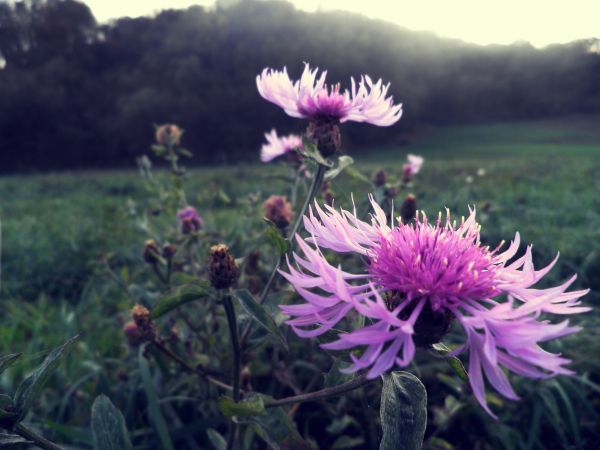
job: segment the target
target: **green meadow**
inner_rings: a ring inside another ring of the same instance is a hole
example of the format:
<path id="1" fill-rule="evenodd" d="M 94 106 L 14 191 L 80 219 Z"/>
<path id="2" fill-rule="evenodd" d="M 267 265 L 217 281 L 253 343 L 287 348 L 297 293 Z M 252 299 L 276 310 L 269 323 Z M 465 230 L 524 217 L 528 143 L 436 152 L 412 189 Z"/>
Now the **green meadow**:
<path id="1" fill-rule="evenodd" d="M 398 206 L 409 192 L 416 196 L 418 206 L 431 218 L 448 208 L 458 219 L 476 207 L 482 228 L 482 238 L 493 247 L 512 238 L 518 230 L 524 244 L 533 243 L 534 259 L 541 268 L 560 252 L 559 262 L 545 282 L 554 284 L 577 272 L 576 287 L 593 289 L 583 300 L 596 308 L 592 313 L 571 319 L 585 330 L 564 340 L 562 350 L 573 362 L 578 377 L 552 380 L 539 389 L 527 391 L 526 381 L 516 385 L 525 396 L 522 404 L 494 398 L 506 405 L 504 418 L 497 424 L 475 411 L 476 406 L 467 404 L 461 417 L 452 416 L 454 396 L 448 396 L 448 384 L 431 374 L 430 378 L 438 390 L 430 395 L 430 414 L 426 448 L 501 448 L 528 449 L 588 448 L 598 437 L 600 367 L 596 361 L 600 350 L 600 123 L 600 117 L 570 118 L 523 122 L 433 128 L 416 135 L 407 146 L 355 152 L 355 172 L 342 174 L 331 183 L 337 205 L 367 211 L 367 195 L 373 188 L 368 181 L 376 170 L 385 169 L 392 181 L 401 179 L 401 169 L 407 153 L 423 155 L 426 162 L 412 185 L 396 196 Z M 54 438 L 83 448 L 91 442 L 87 431 L 90 406 L 98 393 L 109 391 L 131 425 L 136 422 L 137 380 L 135 371 L 123 376 L 136 356 L 126 345 L 121 328 L 135 299 L 143 296 L 150 274 L 140 255 L 145 240 L 154 237 L 152 221 L 174 222 L 173 218 L 163 217 L 149 198 L 147 187 L 132 162 L 132 170 L 68 172 L 0 177 L 0 212 L 2 241 L 0 347 L 25 354 L 21 361 L 0 377 L 1 388 L 10 392 L 47 351 L 75 334 L 82 334 L 74 354 L 67 358 L 29 417 Z M 239 257 L 244 256 L 243 233 L 252 228 L 259 240 L 264 226 L 261 204 L 271 194 L 289 195 L 288 169 L 280 165 L 253 165 L 198 167 L 189 170 L 186 188 L 189 203 L 196 206 L 206 223 L 206 238 L 199 251 L 206 252 L 209 245 L 224 239 Z M 348 432 L 349 439 L 330 448 L 364 448 L 369 439 L 356 430 Z M 151 430 L 138 429 L 134 437 L 142 448 L 155 448 Z M 208 422 L 195 424 L 195 431 L 224 424 Z M 147 223 L 132 219 L 133 210 L 149 218 Z M 314 424 L 302 422 L 302 431 L 311 434 Z M 178 400 L 166 398 L 166 415 Z M 165 170 L 156 170 L 158 180 L 169 176 Z M 520 412 L 532 418 L 524 428 Z M 186 430 L 174 428 L 174 440 Z M 481 425 L 480 430 L 468 426 L 468 420 Z M 264 271 L 270 266 L 266 254 Z"/>

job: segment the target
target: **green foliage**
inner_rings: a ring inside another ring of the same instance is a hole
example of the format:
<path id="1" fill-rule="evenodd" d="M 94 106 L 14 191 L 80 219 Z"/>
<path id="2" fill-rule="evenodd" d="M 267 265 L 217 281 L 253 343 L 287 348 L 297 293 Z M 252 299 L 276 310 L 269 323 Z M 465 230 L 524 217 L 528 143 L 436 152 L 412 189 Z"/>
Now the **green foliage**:
<path id="1" fill-rule="evenodd" d="M 97 397 L 92 406 L 91 417 L 91 425 L 95 450 L 131 450 L 133 449 L 123 415 L 113 404 L 108 397 L 101 395 Z"/>
<path id="2" fill-rule="evenodd" d="M 424 386 L 418 378 L 408 372 L 391 372 L 384 376 L 383 386 L 381 394 L 381 420 L 383 431 L 383 435 L 379 450 L 420 450 L 422 445 L 427 421 L 427 394 Z"/>
<path id="3" fill-rule="evenodd" d="M 182 305 L 197 300 L 201 300 L 213 295 L 213 291 L 208 282 L 202 282 L 200 283 L 190 284 L 177 287 L 163 296 L 160 297 L 157 303 L 152 310 L 151 315 L 153 319 L 159 318 Z"/>
<path id="4" fill-rule="evenodd" d="M 247 313 L 255 320 L 271 335 L 281 344 L 283 348 L 287 350 L 288 346 L 285 337 L 271 316 L 267 313 L 263 307 L 248 290 L 236 290 L 234 296 L 240 303 Z"/>

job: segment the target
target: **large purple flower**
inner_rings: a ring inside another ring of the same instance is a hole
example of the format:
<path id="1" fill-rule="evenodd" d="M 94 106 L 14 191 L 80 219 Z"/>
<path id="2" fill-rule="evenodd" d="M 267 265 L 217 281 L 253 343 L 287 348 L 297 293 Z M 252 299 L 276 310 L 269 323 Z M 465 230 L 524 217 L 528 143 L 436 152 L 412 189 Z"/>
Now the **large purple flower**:
<path id="1" fill-rule="evenodd" d="M 272 129 L 270 133 L 265 133 L 265 137 L 267 141 L 261 148 L 261 161 L 266 163 L 271 161 L 274 159 L 291 152 L 297 148 L 302 148 L 302 140 L 300 136 L 292 134 L 285 136 L 279 137 L 275 129 Z"/>
<path id="2" fill-rule="evenodd" d="M 287 114 L 293 117 L 324 120 L 366 122 L 380 126 L 389 126 L 397 122 L 402 114 L 402 104 L 394 105 L 392 97 L 386 97 L 389 87 L 389 83 L 384 85 L 381 79 L 374 84 L 369 76 L 362 76 L 357 88 L 354 78 L 351 82 L 351 93 L 347 90 L 341 92 L 339 84 L 328 86 L 325 82 L 327 72 L 325 70 L 317 80 L 318 69 L 311 70 L 308 64 L 305 64 L 304 72 L 299 80 L 292 82 L 285 67 L 281 72 L 266 67 L 256 80 L 259 93 L 262 97 L 284 109 Z"/>
<path id="3" fill-rule="evenodd" d="M 531 378 L 543 378 L 572 372 L 563 366 L 570 361 L 540 348 L 539 343 L 576 332 L 580 328 L 570 326 L 566 320 L 555 324 L 539 319 L 542 313 L 571 314 L 589 311 L 578 301 L 588 290 L 566 292 L 576 276 L 559 286 L 546 289 L 531 288 L 554 266 L 558 257 L 544 269 L 534 270 L 530 245 L 524 255 L 512 261 L 520 246 L 519 233 L 504 252 L 482 245 L 474 211 L 458 225 L 440 214 L 434 224 L 429 223 L 424 213 L 413 223 L 388 226 L 386 214 L 371 198 L 374 213 L 370 223 L 359 220 L 354 213 L 316 205 L 303 220 L 310 238 L 295 237 L 305 257 L 294 253 L 295 266 L 288 261 L 288 272 L 280 272 L 307 302 L 294 305 L 282 305 L 281 309 L 292 318 L 287 322 L 300 337 L 315 337 L 331 329 L 352 310 L 366 317 L 368 326 L 346 333 L 338 333 L 338 340 L 322 345 L 324 348 L 337 350 L 359 347 L 365 348 L 360 357 L 353 357 L 351 372 L 369 368 L 367 376 L 372 379 L 396 366 L 404 367 L 411 363 L 417 345 L 427 347 L 440 341 L 456 318 L 466 333 L 466 342 L 452 354 L 469 351 L 469 380 L 476 398 L 491 415 L 485 399 L 484 376 L 497 391 L 508 398 L 517 399 L 503 369 Z M 354 252 L 363 258 L 364 270 L 358 274 L 349 273 L 329 263 L 322 253 L 322 247 L 341 253 Z"/>

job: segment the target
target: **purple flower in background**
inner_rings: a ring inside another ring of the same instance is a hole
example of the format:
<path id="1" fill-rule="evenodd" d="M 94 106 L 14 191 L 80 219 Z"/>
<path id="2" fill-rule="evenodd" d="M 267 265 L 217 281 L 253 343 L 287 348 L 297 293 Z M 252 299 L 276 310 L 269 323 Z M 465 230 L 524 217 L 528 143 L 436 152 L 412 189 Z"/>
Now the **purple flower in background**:
<path id="1" fill-rule="evenodd" d="M 407 162 L 403 165 L 403 169 L 404 181 L 406 182 L 410 181 L 412 177 L 419 172 L 424 162 L 424 158 L 418 155 L 408 154 L 407 157 Z"/>
<path id="2" fill-rule="evenodd" d="M 351 82 L 351 93 L 347 90 L 341 92 L 339 84 L 328 86 L 325 82 L 326 70 L 317 78 L 318 69 L 311 70 L 309 65 L 305 62 L 305 68 L 300 79 L 294 82 L 290 81 L 286 67 L 281 72 L 266 67 L 256 79 L 258 90 L 263 98 L 283 108 L 288 115 L 298 118 L 323 119 L 339 122 L 353 121 L 358 122 L 366 122 L 380 126 L 389 126 L 397 122 L 402 114 L 402 104 L 394 105 L 392 97 L 386 97 L 389 87 L 389 83 L 384 85 L 381 79 L 374 84 L 369 76 L 363 75 L 357 87 L 353 78 Z"/>
<path id="3" fill-rule="evenodd" d="M 276 158 L 286 154 L 297 148 L 302 148 L 302 140 L 300 136 L 292 134 L 284 137 L 279 137 L 277 134 L 275 129 L 272 129 L 270 133 L 265 133 L 265 137 L 267 141 L 261 148 L 261 161 L 266 163 L 271 161 Z"/>
<path id="4" fill-rule="evenodd" d="M 282 311 L 293 318 L 287 321 L 300 337 L 315 337 L 331 329 L 352 311 L 367 318 L 368 325 L 348 333 L 338 332 L 338 340 L 322 345 L 323 348 L 337 350 L 360 347 L 364 350 L 359 357 L 354 356 L 349 372 L 368 369 L 368 378 L 377 377 L 394 366 L 405 367 L 413 360 L 416 346 L 429 347 L 442 339 L 456 319 L 466 333 L 466 342 L 452 354 L 469 351 L 469 378 L 474 395 L 486 411 L 491 414 L 485 399 L 485 379 L 500 393 L 510 399 L 518 399 L 503 369 L 531 378 L 544 378 L 572 372 L 563 366 L 570 361 L 540 348 L 539 343 L 576 332 L 580 328 L 570 326 L 566 320 L 555 324 L 539 318 L 542 313 L 573 314 L 589 311 L 578 301 L 588 290 L 565 292 L 577 276 L 558 286 L 545 289 L 531 288 L 551 270 L 558 258 L 539 271 L 533 267 L 531 246 L 527 247 L 524 255 L 513 260 L 519 248 L 519 233 L 504 252 L 480 244 L 480 227 L 475 219 L 475 211 L 458 225 L 450 220 L 448 211 L 443 221 L 441 213 L 432 225 L 423 214 L 410 224 L 388 225 L 385 212 L 371 199 L 374 212 L 370 223 L 359 220 L 355 213 L 316 205 L 303 220 L 310 238 L 295 237 L 305 257 L 294 254 L 295 265 L 288 263 L 288 272 L 281 272 L 306 302 L 294 305 L 281 305 Z M 363 273 L 353 274 L 329 263 L 322 253 L 323 248 L 342 253 L 357 253 L 364 263 Z"/>
<path id="5" fill-rule="evenodd" d="M 178 217 L 182 234 L 189 234 L 193 232 L 197 232 L 204 225 L 204 221 L 195 208 L 191 206 L 188 206 L 178 211 L 177 215 Z"/>

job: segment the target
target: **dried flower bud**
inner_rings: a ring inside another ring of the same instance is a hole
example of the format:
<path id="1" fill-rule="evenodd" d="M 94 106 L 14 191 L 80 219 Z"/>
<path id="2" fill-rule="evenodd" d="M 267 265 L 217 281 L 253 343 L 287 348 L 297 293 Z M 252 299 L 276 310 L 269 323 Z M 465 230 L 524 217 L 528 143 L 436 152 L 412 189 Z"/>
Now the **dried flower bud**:
<path id="1" fill-rule="evenodd" d="M 387 183 L 388 179 L 388 175 L 383 169 L 378 171 L 374 174 L 372 178 L 372 182 L 375 186 L 379 187 L 383 186 Z"/>
<path id="2" fill-rule="evenodd" d="M 156 140 L 158 144 L 163 145 L 175 145 L 179 144 L 182 133 L 182 131 L 177 125 L 171 124 L 166 124 L 157 128 L 156 133 Z"/>
<path id="3" fill-rule="evenodd" d="M 152 239 L 146 241 L 144 246 L 143 255 L 144 260 L 149 264 L 154 264 L 159 261 L 159 256 L 161 252 L 156 242 Z"/>
<path id="4" fill-rule="evenodd" d="M 156 326 L 150 317 L 150 311 L 142 305 L 136 304 L 131 311 L 132 322 L 129 322 L 125 325 L 132 328 L 130 324 L 134 325 L 137 329 L 137 338 L 136 340 L 138 344 L 147 341 L 152 341 L 156 336 Z M 132 341 L 130 341 L 130 344 L 135 345 Z"/>
<path id="5" fill-rule="evenodd" d="M 412 194 L 408 194 L 405 199 L 401 206 L 400 210 L 400 214 L 402 219 L 405 223 L 409 222 L 415 218 L 417 209 L 416 201 L 416 197 Z"/>
<path id="6" fill-rule="evenodd" d="M 263 204 L 265 217 L 272 222 L 279 228 L 283 230 L 292 222 L 294 214 L 291 205 L 285 196 L 271 195 Z"/>
<path id="7" fill-rule="evenodd" d="M 130 346 L 138 346 L 142 342 L 140 330 L 134 321 L 128 321 L 123 327 L 123 331 Z"/>
<path id="8" fill-rule="evenodd" d="M 170 260 L 174 257 L 177 251 L 177 247 L 175 245 L 171 244 L 166 244 L 165 246 L 164 244 L 162 251 L 162 255 L 165 259 Z"/>
<path id="9" fill-rule="evenodd" d="M 230 255 L 228 247 L 222 243 L 214 246 L 210 248 L 209 265 L 209 276 L 212 286 L 218 289 L 226 289 L 232 286 L 237 280 L 240 274 L 240 270 L 236 263 L 234 258 Z"/>
<path id="10" fill-rule="evenodd" d="M 150 313 L 148 309 L 140 304 L 137 304 L 132 308 L 131 315 L 134 323 L 140 328 L 146 326 L 150 321 Z"/>
<path id="11" fill-rule="evenodd" d="M 315 142 L 323 157 L 327 158 L 335 153 L 341 146 L 341 135 L 337 120 L 335 121 L 318 119 L 310 122 L 306 132 L 307 137 Z"/>

